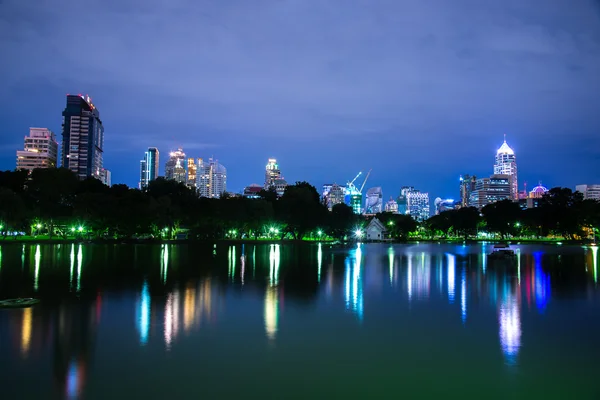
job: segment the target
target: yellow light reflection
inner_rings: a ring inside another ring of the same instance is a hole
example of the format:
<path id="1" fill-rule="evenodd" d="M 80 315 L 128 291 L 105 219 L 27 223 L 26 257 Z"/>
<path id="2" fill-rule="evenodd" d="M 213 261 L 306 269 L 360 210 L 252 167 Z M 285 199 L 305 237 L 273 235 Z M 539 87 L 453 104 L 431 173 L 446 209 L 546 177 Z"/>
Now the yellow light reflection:
<path id="1" fill-rule="evenodd" d="M 323 257 L 322 250 L 322 243 L 318 243 L 317 259 L 318 263 L 318 282 L 320 282 L 322 265 L 322 255 Z"/>
<path id="2" fill-rule="evenodd" d="M 270 247 L 270 285 L 273 286 L 278 284 L 279 271 L 280 259 L 280 244 L 271 244 Z"/>
<path id="3" fill-rule="evenodd" d="M 184 329 L 187 334 L 195 322 L 195 311 L 196 301 L 195 297 L 196 297 L 195 289 L 192 287 L 187 287 L 185 291 L 184 298 Z"/>
<path id="4" fill-rule="evenodd" d="M 267 287 L 265 295 L 264 312 L 264 320 L 266 333 L 268 340 L 274 340 L 276 336 L 278 328 L 278 287 Z"/>
<path id="5" fill-rule="evenodd" d="M 41 251 L 39 243 L 36 247 L 36 251 L 34 259 L 35 260 L 34 279 L 34 291 L 38 292 L 39 282 L 39 273 L 41 258 Z"/>
<path id="6" fill-rule="evenodd" d="M 81 273 L 83 257 L 83 251 L 82 246 L 80 243 L 78 247 L 77 262 L 77 289 L 76 287 L 77 292 L 79 292 L 81 288 Z"/>
<path id="7" fill-rule="evenodd" d="M 30 347 L 32 327 L 32 308 L 27 308 L 23 310 L 23 315 L 21 335 L 21 350 L 23 355 L 27 356 Z"/>

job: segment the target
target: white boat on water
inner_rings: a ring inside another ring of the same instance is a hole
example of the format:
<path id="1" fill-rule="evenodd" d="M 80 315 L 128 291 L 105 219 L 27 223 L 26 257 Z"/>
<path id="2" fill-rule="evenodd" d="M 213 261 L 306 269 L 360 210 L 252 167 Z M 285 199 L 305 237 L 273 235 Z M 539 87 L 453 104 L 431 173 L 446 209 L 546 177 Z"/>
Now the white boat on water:
<path id="1" fill-rule="evenodd" d="M 496 244 L 493 248 L 492 252 L 488 254 L 488 258 L 492 260 L 506 260 L 511 261 L 516 259 L 516 254 L 514 250 L 510 248 L 510 246 L 506 244 Z"/>

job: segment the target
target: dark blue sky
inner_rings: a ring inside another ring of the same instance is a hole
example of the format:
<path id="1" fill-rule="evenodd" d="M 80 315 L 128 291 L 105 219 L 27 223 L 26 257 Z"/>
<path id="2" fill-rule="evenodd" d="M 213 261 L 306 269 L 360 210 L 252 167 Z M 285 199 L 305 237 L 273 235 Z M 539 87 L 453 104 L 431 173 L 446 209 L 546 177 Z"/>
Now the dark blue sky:
<path id="1" fill-rule="evenodd" d="M 546 186 L 574 186 L 581 183 L 600 183 L 600 4 L 593 0 L 550 1 L 544 0 L 227 0 L 105 0 L 91 3 L 74 0 L 0 0 L 0 169 L 14 169 L 15 154 L 30 126 L 48 127 L 60 135 L 66 93 L 90 94 L 105 124 L 105 167 L 112 171 L 113 182 L 136 186 L 139 178 L 139 161 L 148 145 L 161 150 L 161 174 L 168 151 L 181 145 L 189 156 L 218 158 L 228 169 L 228 191 L 237 192 L 250 183 L 263 183 L 266 158 L 277 157 L 287 181 L 306 180 L 318 186 L 326 182 L 344 183 L 361 170 L 374 169 L 367 186 L 383 186 L 384 198 L 397 195 L 401 185 L 413 185 L 437 197 L 457 197 L 458 175 L 467 173 L 485 176 L 491 174 L 496 147 L 501 145 L 504 132 L 517 155 L 520 182 L 532 187 L 541 179 Z"/>

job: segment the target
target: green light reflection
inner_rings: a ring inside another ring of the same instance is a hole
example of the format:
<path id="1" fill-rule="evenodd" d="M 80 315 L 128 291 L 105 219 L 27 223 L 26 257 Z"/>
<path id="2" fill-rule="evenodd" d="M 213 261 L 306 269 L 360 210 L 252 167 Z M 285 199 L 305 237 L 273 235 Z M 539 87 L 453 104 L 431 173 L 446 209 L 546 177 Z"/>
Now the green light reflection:
<path id="1" fill-rule="evenodd" d="M 70 290 L 72 290 L 73 284 L 73 279 L 75 260 L 75 245 L 73 244 L 71 245 L 70 260 L 70 277 L 69 281 L 70 285 Z"/>
<path id="2" fill-rule="evenodd" d="M 83 248 L 81 244 L 80 243 L 78 247 L 77 262 L 77 285 L 76 289 L 78 293 L 81 289 L 81 275 L 83 256 Z"/>
<path id="3" fill-rule="evenodd" d="M 166 283 L 167 277 L 168 268 L 169 260 L 169 249 L 167 244 L 163 244 L 161 247 L 161 274 L 163 281 L 163 283 Z"/>
<path id="4" fill-rule="evenodd" d="M 317 257 L 318 265 L 318 282 L 320 282 L 321 278 L 322 260 L 323 253 L 322 252 L 322 245 L 320 242 L 318 245 Z"/>
<path id="5" fill-rule="evenodd" d="M 598 263 L 597 256 L 598 252 L 598 248 L 597 246 L 593 246 L 592 249 L 593 266 L 594 274 L 594 282 L 597 283 L 597 277 Z"/>

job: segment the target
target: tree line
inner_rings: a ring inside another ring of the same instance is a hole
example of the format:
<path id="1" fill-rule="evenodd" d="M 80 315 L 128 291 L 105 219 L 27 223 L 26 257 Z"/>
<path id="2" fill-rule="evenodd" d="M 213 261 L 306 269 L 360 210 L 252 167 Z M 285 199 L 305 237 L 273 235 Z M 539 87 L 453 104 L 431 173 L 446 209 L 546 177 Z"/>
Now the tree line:
<path id="1" fill-rule="evenodd" d="M 30 174 L 26 171 L 0 171 L 0 230 L 5 237 L 12 232 L 63 238 L 79 235 L 92 239 L 107 238 L 115 239 L 140 237 L 175 238 L 179 232 L 185 232 L 188 238 L 203 239 L 241 238 L 256 239 L 263 237 L 298 239 L 328 237 L 340 239 L 359 235 L 359 231 L 365 227 L 368 219 L 353 213 L 351 207 L 344 204 L 335 205 L 330 212 L 322 203 L 315 187 L 306 182 L 298 182 L 289 186 L 280 198 L 274 190 L 262 190 L 256 199 L 225 194 L 219 199 L 197 197 L 195 190 L 175 181 L 161 178 L 152 181 L 144 191 L 119 184 L 109 187 L 94 178 L 80 180 L 66 168 L 33 170 Z M 420 224 L 407 215 L 381 213 L 376 216 L 386 227 L 390 238 L 404 240 L 414 236 L 433 238 L 474 238 L 481 232 L 488 232 L 503 238 L 514 236 L 546 237 L 554 234 L 569 239 L 579 239 L 589 235 L 592 230 L 600 228 L 600 205 L 596 201 L 584 200 L 581 194 L 565 188 L 554 188 L 541 198 L 537 208 L 521 210 L 518 204 L 508 200 L 487 205 L 481 212 L 474 208 L 464 208 L 443 212 Z"/>

